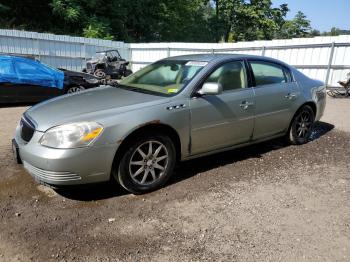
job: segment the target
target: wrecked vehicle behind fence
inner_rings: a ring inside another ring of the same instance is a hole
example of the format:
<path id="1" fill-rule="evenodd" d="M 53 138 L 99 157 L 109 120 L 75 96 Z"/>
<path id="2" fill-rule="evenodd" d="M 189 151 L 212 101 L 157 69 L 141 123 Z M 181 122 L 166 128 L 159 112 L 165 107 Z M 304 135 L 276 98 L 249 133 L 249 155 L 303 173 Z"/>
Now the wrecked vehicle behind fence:
<path id="1" fill-rule="evenodd" d="M 83 71 L 96 77 L 100 79 L 108 78 L 115 79 L 120 79 L 123 77 L 129 76 L 133 72 L 128 68 L 129 62 L 122 58 L 118 50 L 105 50 L 107 51 L 96 52 L 95 56 L 87 61 L 86 66 Z"/>

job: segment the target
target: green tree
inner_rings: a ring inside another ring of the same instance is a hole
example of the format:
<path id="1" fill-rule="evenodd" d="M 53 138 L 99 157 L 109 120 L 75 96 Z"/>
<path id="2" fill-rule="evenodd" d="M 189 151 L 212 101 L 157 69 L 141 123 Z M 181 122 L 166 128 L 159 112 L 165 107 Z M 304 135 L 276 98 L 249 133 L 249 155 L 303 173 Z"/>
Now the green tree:
<path id="1" fill-rule="evenodd" d="M 314 37 L 315 36 L 321 36 L 321 32 L 319 30 L 313 29 L 312 29 L 310 33 L 310 35 Z"/>
<path id="2" fill-rule="evenodd" d="M 92 37 L 106 39 L 113 39 L 110 28 L 110 21 L 107 17 L 103 16 L 103 12 L 101 11 L 106 9 L 106 4 L 108 7 L 108 1 L 86 0 L 52 0 L 51 4 L 52 12 L 56 18 L 63 20 L 61 27 L 63 31 L 68 33 L 73 34 L 81 35 L 87 37 Z"/>
<path id="3" fill-rule="evenodd" d="M 323 31 L 322 36 L 337 36 L 341 34 L 341 30 L 340 29 L 336 27 L 332 27 L 331 29 L 332 30 L 328 32 L 324 32 Z"/>
<path id="4" fill-rule="evenodd" d="M 285 21 L 281 28 L 280 32 L 277 35 L 278 38 L 286 39 L 293 38 L 308 37 L 312 35 L 311 33 L 312 29 L 310 25 L 310 21 L 307 19 L 305 14 L 300 11 L 299 11 L 292 20 L 288 21 Z"/>
<path id="5" fill-rule="evenodd" d="M 93 37 L 109 39 L 114 39 L 126 41 L 175 41 L 181 39 L 184 41 L 209 41 L 210 29 L 208 25 L 211 15 L 208 1 L 200 0 L 141 0 L 137 1 L 121 0 L 107 0 L 103 1 L 89 0 L 53 0 L 51 4 L 53 13 L 64 20 L 63 26 L 64 31 L 89 37 Z"/>
<path id="6" fill-rule="evenodd" d="M 302 13 L 298 13 L 294 19 L 287 22 L 285 18 L 289 7 L 285 4 L 273 8 L 271 0 L 132 0 L 24 0 L 18 1 L 10 0 L 0 4 L 0 28 L 13 28 L 33 31 L 82 36 L 131 42 L 174 41 L 191 42 L 246 41 L 262 39 L 272 39 L 278 37 L 288 38 L 308 36 L 311 30 L 310 23 Z"/>
<path id="7" fill-rule="evenodd" d="M 220 39 L 226 42 L 230 40 L 233 41 L 239 41 L 263 39 L 272 39 L 283 23 L 286 15 L 289 10 L 286 4 L 281 5 L 273 9 L 271 0 L 253 0 L 249 1 L 239 0 L 216 0 L 215 5 L 218 25 L 217 28 L 217 40 Z"/>
<path id="8" fill-rule="evenodd" d="M 43 32 L 55 32 L 57 29 L 57 25 L 62 21 L 54 21 L 52 18 L 52 12 L 50 7 L 48 1 L 36 0 L 23 0 L 19 1 L 12 0 L 0 3 L 0 27 L 5 28 L 36 31 Z"/>
<path id="9" fill-rule="evenodd" d="M 283 24 L 286 15 L 289 10 L 287 5 L 283 4 L 278 7 L 274 8 L 272 6 L 272 2 L 269 0 L 251 0 L 250 3 L 246 3 L 244 7 L 242 17 L 238 20 L 238 24 L 236 28 L 236 39 L 240 41 L 265 40 L 269 40 L 273 39 L 276 34 L 280 29 Z"/>

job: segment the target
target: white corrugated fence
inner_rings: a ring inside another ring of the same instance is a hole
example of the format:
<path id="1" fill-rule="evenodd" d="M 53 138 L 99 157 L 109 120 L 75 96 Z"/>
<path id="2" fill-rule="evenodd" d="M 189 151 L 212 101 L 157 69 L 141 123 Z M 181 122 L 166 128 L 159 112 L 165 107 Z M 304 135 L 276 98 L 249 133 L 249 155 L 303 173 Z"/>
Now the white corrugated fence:
<path id="1" fill-rule="evenodd" d="M 98 51 L 109 49 L 118 49 L 122 56 L 129 58 L 129 45 L 122 42 L 113 41 L 70 36 L 31 32 L 15 30 L 6 30 L 0 29 L 0 53 L 5 53 L 27 55 L 32 55 L 42 62 L 54 67 L 80 71 L 84 65 L 87 58 L 90 58 Z"/>
<path id="2" fill-rule="evenodd" d="M 166 43 L 130 44 L 131 55 L 131 59 L 133 63 L 133 69 L 136 70 L 150 63 L 166 57 L 186 54 L 203 53 L 237 53 L 259 55 L 271 57 L 281 60 L 296 67 L 310 77 L 324 81 L 333 86 L 338 85 L 337 81 L 344 79 L 350 70 L 350 36 L 328 37 L 301 38 L 284 40 L 260 41 L 231 43 Z"/>
<path id="3" fill-rule="evenodd" d="M 310 77 L 321 80 L 331 85 L 337 85 L 337 81 L 344 79 L 350 70 L 350 36 L 324 37 L 302 38 L 283 40 L 261 41 L 230 43 L 148 43 L 130 44 L 122 42 L 61 35 L 21 31 L 17 30 L 4 30 L 0 29 L 0 53 L 6 53 L 28 55 L 33 55 L 42 62 L 58 68 L 64 68 L 78 71 L 82 69 L 87 58 L 91 58 L 95 52 L 108 49 L 118 49 L 122 56 L 131 62 L 132 69 L 135 71 L 148 64 L 166 57 L 186 54 L 203 53 L 240 53 L 262 55 L 279 59 L 298 68 Z"/>

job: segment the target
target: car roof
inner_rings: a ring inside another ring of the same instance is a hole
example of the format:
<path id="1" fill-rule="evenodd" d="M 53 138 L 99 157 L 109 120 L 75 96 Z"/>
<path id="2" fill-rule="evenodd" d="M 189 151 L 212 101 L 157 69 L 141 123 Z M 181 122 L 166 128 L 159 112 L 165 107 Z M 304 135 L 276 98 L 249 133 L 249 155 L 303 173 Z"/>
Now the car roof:
<path id="1" fill-rule="evenodd" d="M 20 61 L 24 61 L 28 63 L 35 64 L 41 64 L 39 65 L 43 66 L 47 68 L 50 68 L 51 70 L 60 71 L 60 69 L 52 67 L 42 63 L 42 62 L 36 59 L 28 57 L 23 56 L 5 55 L 1 55 L 0 53 L 0 60 L 5 61 L 5 60 Z"/>
<path id="2" fill-rule="evenodd" d="M 0 55 L 0 59 L 3 60 L 7 60 L 12 59 L 10 60 L 25 61 L 31 61 L 40 62 L 34 58 L 25 56 L 21 56 L 9 55 L 5 54 L 7 55 Z"/>
<path id="3" fill-rule="evenodd" d="M 275 62 L 286 65 L 285 63 L 279 60 L 263 56 L 252 55 L 244 54 L 234 54 L 222 53 L 220 54 L 197 54 L 185 55 L 170 57 L 163 59 L 164 60 L 187 60 L 194 61 L 211 62 L 230 59 L 255 59 L 268 61 L 273 62 Z"/>
<path id="4" fill-rule="evenodd" d="M 23 59 L 32 60 L 36 60 L 35 56 L 34 55 L 18 54 L 14 54 L 0 53 L 0 59 Z"/>

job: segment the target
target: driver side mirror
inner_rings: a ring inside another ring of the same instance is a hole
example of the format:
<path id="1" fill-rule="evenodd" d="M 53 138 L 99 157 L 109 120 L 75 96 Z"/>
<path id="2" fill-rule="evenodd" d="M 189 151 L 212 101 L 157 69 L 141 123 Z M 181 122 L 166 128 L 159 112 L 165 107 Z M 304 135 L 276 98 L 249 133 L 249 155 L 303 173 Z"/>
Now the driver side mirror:
<path id="1" fill-rule="evenodd" d="M 218 95 L 222 93 L 223 89 L 221 84 L 219 83 L 204 83 L 202 87 L 197 93 L 200 95 Z"/>

